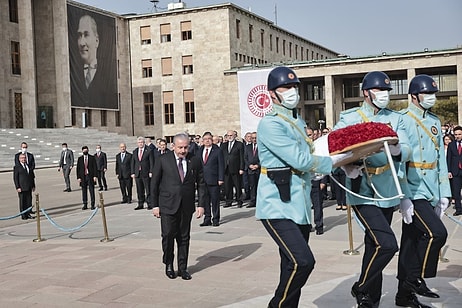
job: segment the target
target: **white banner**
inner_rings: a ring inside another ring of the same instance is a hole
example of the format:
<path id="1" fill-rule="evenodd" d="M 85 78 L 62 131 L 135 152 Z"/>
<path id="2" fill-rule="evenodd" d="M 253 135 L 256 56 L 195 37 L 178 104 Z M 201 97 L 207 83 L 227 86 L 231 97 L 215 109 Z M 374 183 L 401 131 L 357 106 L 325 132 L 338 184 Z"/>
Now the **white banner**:
<path id="1" fill-rule="evenodd" d="M 272 104 L 271 99 L 267 90 L 267 77 L 271 69 L 266 69 L 262 70 L 242 71 L 237 72 L 238 80 L 238 84 L 240 108 L 240 115 L 241 131 L 242 137 L 247 132 L 253 132 L 257 130 L 258 123 L 262 117 L 272 109 Z"/>

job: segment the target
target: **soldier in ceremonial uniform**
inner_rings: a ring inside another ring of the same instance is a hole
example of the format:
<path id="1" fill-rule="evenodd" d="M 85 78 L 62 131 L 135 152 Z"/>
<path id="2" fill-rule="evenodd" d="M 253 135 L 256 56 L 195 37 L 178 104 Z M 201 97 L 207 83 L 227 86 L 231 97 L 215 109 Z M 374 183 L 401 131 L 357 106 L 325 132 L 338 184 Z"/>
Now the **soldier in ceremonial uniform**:
<path id="1" fill-rule="evenodd" d="M 404 162 L 409 159 L 410 151 L 403 121 L 401 114 L 386 108 L 389 102 L 389 91 L 392 90 L 389 77 L 385 73 L 378 71 L 374 71 L 366 74 L 362 82 L 362 89 L 364 100 L 361 107 L 354 108 L 341 112 L 339 121 L 335 126 L 333 130 L 360 123 L 369 122 L 379 122 L 388 124 L 397 133 L 399 140 L 398 145 L 390 145 L 390 151 L 396 166 L 390 166 L 385 153 L 381 152 L 372 155 L 365 159 L 364 166 L 348 165 L 343 167 L 347 175 L 346 187 L 355 193 L 367 198 L 378 199 L 382 197 L 390 198 L 399 194 L 393 180 L 391 168 L 399 167 L 399 162 Z M 399 205 L 399 198 L 380 201 L 361 198 L 347 192 L 347 202 L 352 208 L 365 229 L 365 248 L 359 280 L 353 286 L 351 292 L 356 299 L 358 307 L 378 307 L 380 302 L 382 286 L 382 272 L 398 250 L 396 238 L 390 226 L 395 206 Z"/>
<path id="2" fill-rule="evenodd" d="M 314 156 L 312 143 L 305 132 L 305 122 L 298 116 L 296 107 L 299 101 L 298 87 L 301 83 L 293 70 L 287 67 L 276 67 L 268 75 L 268 90 L 273 103 L 273 110 L 260 121 L 257 132 L 258 137 L 257 141 L 261 168 L 261 173 L 257 189 L 256 208 L 256 217 L 261 220 L 268 233 L 278 245 L 281 259 L 279 284 L 268 307 L 297 307 L 302 289 L 314 267 L 315 260 L 308 244 L 308 240 L 311 227 L 311 202 L 310 198 L 311 180 L 311 172 L 329 174 L 334 160 L 329 157 Z"/>
<path id="3" fill-rule="evenodd" d="M 410 161 L 405 166 L 407 178 L 407 185 L 410 193 L 406 196 L 410 198 L 402 201 L 401 211 L 405 214 L 403 223 L 398 268 L 398 277 L 399 283 L 395 301 L 397 306 L 410 307 L 430 307 L 419 302 L 415 294 L 438 299 L 439 295 L 429 290 L 423 278 L 435 277 L 440 250 L 445 244 L 447 237 L 447 231 L 443 223 L 440 219 L 448 205 L 451 194 L 440 122 L 437 116 L 429 111 L 435 103 L 436 99 L 435 93 L 439 90 L 435 82 L 429 75 L 417 75 L 411 81 L 409 87 L 410 101 L 407 109 L 403 111 L 403 118 L 412 151 Z"/>

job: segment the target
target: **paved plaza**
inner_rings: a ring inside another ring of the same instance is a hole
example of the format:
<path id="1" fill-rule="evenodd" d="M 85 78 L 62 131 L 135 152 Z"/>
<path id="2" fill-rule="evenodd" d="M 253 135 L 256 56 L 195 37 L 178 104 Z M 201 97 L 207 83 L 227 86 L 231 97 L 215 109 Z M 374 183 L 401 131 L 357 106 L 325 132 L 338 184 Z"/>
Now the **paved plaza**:
<path id="1" fill-rule="evenodd" d="M 40 205 L 53 220 L 53 224 L 42 215 L 41 222 L 41 242 L 33 242 L 38 238 L 36 221 L 17 218 L 0 221 L 0 307 L 243 307 L 266 307 L 278 282 L 279 258 L 276 246 L 254 215 L 255 209 L 222 208 L 222 220 L 220 227 L 199 227 L 200 220 L 193 219 L 189 265 L 193 279 L 187 282 L 179 278 L 171 280 L 166 277 L 161 259 L 160 221 L 152 216 L 149 210 L 134 211 L 135 204 L 120 204 L 121 196 L 114 174 L 114 164 L 110 163 L 107 177 L 109 188 L 103 195 L 109 241 L 100 241 L 105 238 L 101 209 L 83 228 L 78 228 L 88 220 L 93 212 L 81 210 L 81 194 L 76 182 L 74 170 L 71 175 L 73 192 L 65 193 L 62 175 L 54 168 L 36 169 Z M 353 219 L 353 249 L 358 251 L 360 255 L 347 255 L 342 252 L 349 250 L 347 216 L 346 211 L 336 211 L 334 201 L 327 201 L 324 210 L 325 234 L 319 235 L 311 234 L 310 244 L 317 261 L 315 268 L 302 292 L 300 307 L 355 307 L 355 301 L 350 294 L 350 288 L 357 278 L 363 253 L 362 231 Z M 449 236 L 441 255 L 449 262 L 440 262 L 437 278 L 427 280 L 428 285 L 441 295 L 440 299 L 419 298 L 422 302 L 433 307 L 462 307 L 462 231 L 460 225 L 447 217 L 443 217 Z M 1 172 L 0 177 L 1 195 L 0 218 L 18 214 L 18 200 L 13 185 L 11 172 Z M 381 307 L 395 307 L 397 255 L 384 272 L 384 285 Z M 401 220 L 400 213 L 395 213 L 392 227 L 399 238 Z M 447 213 L 454 213 L 452 207 Z"/>

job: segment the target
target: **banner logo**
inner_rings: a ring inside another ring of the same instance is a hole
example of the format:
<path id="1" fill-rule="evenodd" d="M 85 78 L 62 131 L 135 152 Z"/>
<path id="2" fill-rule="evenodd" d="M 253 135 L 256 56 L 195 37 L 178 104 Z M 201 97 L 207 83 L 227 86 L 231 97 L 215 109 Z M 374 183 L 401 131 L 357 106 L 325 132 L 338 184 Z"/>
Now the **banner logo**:
<path id="1" fill-rule="evenodd" d="M 257 85 L 250 90 L 247 96 L 247 104 L 248 108 L 252 114 L 256 116 L 261 118 L 267 113 L 272 110 L 271 98 L 270 97 L 266 85 Z"/>

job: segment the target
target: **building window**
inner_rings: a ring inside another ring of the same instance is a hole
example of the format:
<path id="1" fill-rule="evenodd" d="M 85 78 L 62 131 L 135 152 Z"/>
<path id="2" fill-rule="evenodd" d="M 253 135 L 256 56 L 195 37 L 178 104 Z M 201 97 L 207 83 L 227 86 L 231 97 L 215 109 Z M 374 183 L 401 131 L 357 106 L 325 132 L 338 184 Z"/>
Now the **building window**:
<path id="1" fill-rule="evenodd" d="M 279 37 L 276 37 L 276 53 L 279 53 Z"/>
<path id="2" fill-rule="evenodd" d="M 261 47 L 264 48 L 264 31 L 265 30 L 261 29 L 260 36 L 261 43 Z"/>
<path id="3" fill-rule="evenodd" d="M 273 49 L 273 38 L 272 34 L 269 35 L 269 39 L 270 51 L 274 50 Z"/>
<path id="4" fill-rule="evenodd" d="M 295 59 L 299 60 L 298 59 L 298 46 L 299 45 L 295 44 Z"/>
<path id="5" fill-rule="evenodd" d="M 194 98 L 194 91 L 192 90 L 184 90 L 183 93 L 183 97 L 185 109 L 185 123 L 195 123 L 195 117 Z"/>
<path id="6" fill-rule="evenodd" d="M 300 51 L 301 61 L 303 61 L 303 57 L 304 49 L 303 47 L 300 47 Z"/>
<path id="7" fill-rule="evenodd" d="M 92 126 L 92 111 L 91 109 L 87 109 L 85 110 L 86 118 L 86 127 L 88 127 Z"/>
<path id="8" fill-rule="evenodd" d="M 76 126 L 76 109 L 72 108 L 71 109 L 71 124 L 72 126 Z"/>
<path id="9" fill-rule="evenodd" d="M 20 75 L 21 74 L 20 57 L 20 44 L 19 42 L 11 41 L 11 58 L 12 70 L 12 74 L 16 75 Z"/>
<path id="10" fill-rule="evenodd" d="M 249 24 L 249 42 L 253 42 L 253 25 Z"/>
<path id="11" fill-rule="evenodd" d="M 145 125 L 154 125 L 154 107 L 153 94 L 152 92 L 143 93 L 143 95 L 144 113 L 145 117 Z"/>
<path id="12" fill-rule="evenodd" d="M 102 110 L 100 111 L 101 121 L 101 126 L 107 126 L 107 110 Z"/>
<path id="13" fill-rule="evenodd" d="M 16 0 L 9 0 L 9 12 L 10 22 L 18 23 L 18 1 Z"/>
<path id="14" fill-rule="evenodd" d="M 190 55 L 188 56 L 183 56 L 182 58 L 183 74 L 193 74 L 193 63 L 192 56 Z"/>
<path id="15" fill-rule="evenodd" d="M 289 42 L 289 57 L 292 57 L 292 42 Z"/>
<path id="16" fill-rule="evenodd" d="M 170 92 L 163 92 L 164 115 L 164 120 L 165 124 L 174 124 L 174 111 L 173 96 L 173 92 L 169 91 Z"/>
<path id="17" fill-rule="evenodd" d="M 168 57 L 170 58 L 163 58 L 161 59 L 161 63 L 162 75 L 164 76 L 168 76 L 172 75 L 172 58 Z"/>
<path id="18" fill-rule="evenodd" d="M 121 125 L 121 115 L 120 111 L 115 111 L 115 125 L 116 127 L 120 127 Z"/>
<path id="19" fill-rule="evenodd" d="M 191 40 L 192 38 L 192 30 L 191 21 L 184 21 L 186 22 L 181 22 L 180 26 L 182 35 L 182 40 Z"/>
<path id="20" fill-rule="evenodd" d="M 236 38 L 238 38 L 239 40 L 240 36 L 240 20 L 238 19 L 236 19 Z"/>
<path id="21" fill-rule="evenodd" d="M 285 57 L 286 53 L 286 40 L 283 40 L 282 45 L 282 53 Z"/>
<path id="22" fill-rule="evenodd" d="M 314 60 L 314 51 L 311 51 L 311 59 Z"/>
<path id="23" fill-rule="evenodd" d="M 161 38 L 160 36 L 161 42 L 161 43 L 170 42 L 171 40 L 171 29 L 170 24 L 161 24 L 160 27 L 160 32 Z"/>
<path id="24" fill-rule="evenodd" d="M 141 44 L 144 45 L 152 44 L 151 43 L 151 37 L 150 26 L 144 26 L 140 28 Z"/>
<path id="25" fill-rule="evenodd" d="M 143 78 L 147 78 L 152 77 L 152 60 L 150 59 L 146 59 L 142 60 L 142 76 Z"/>

